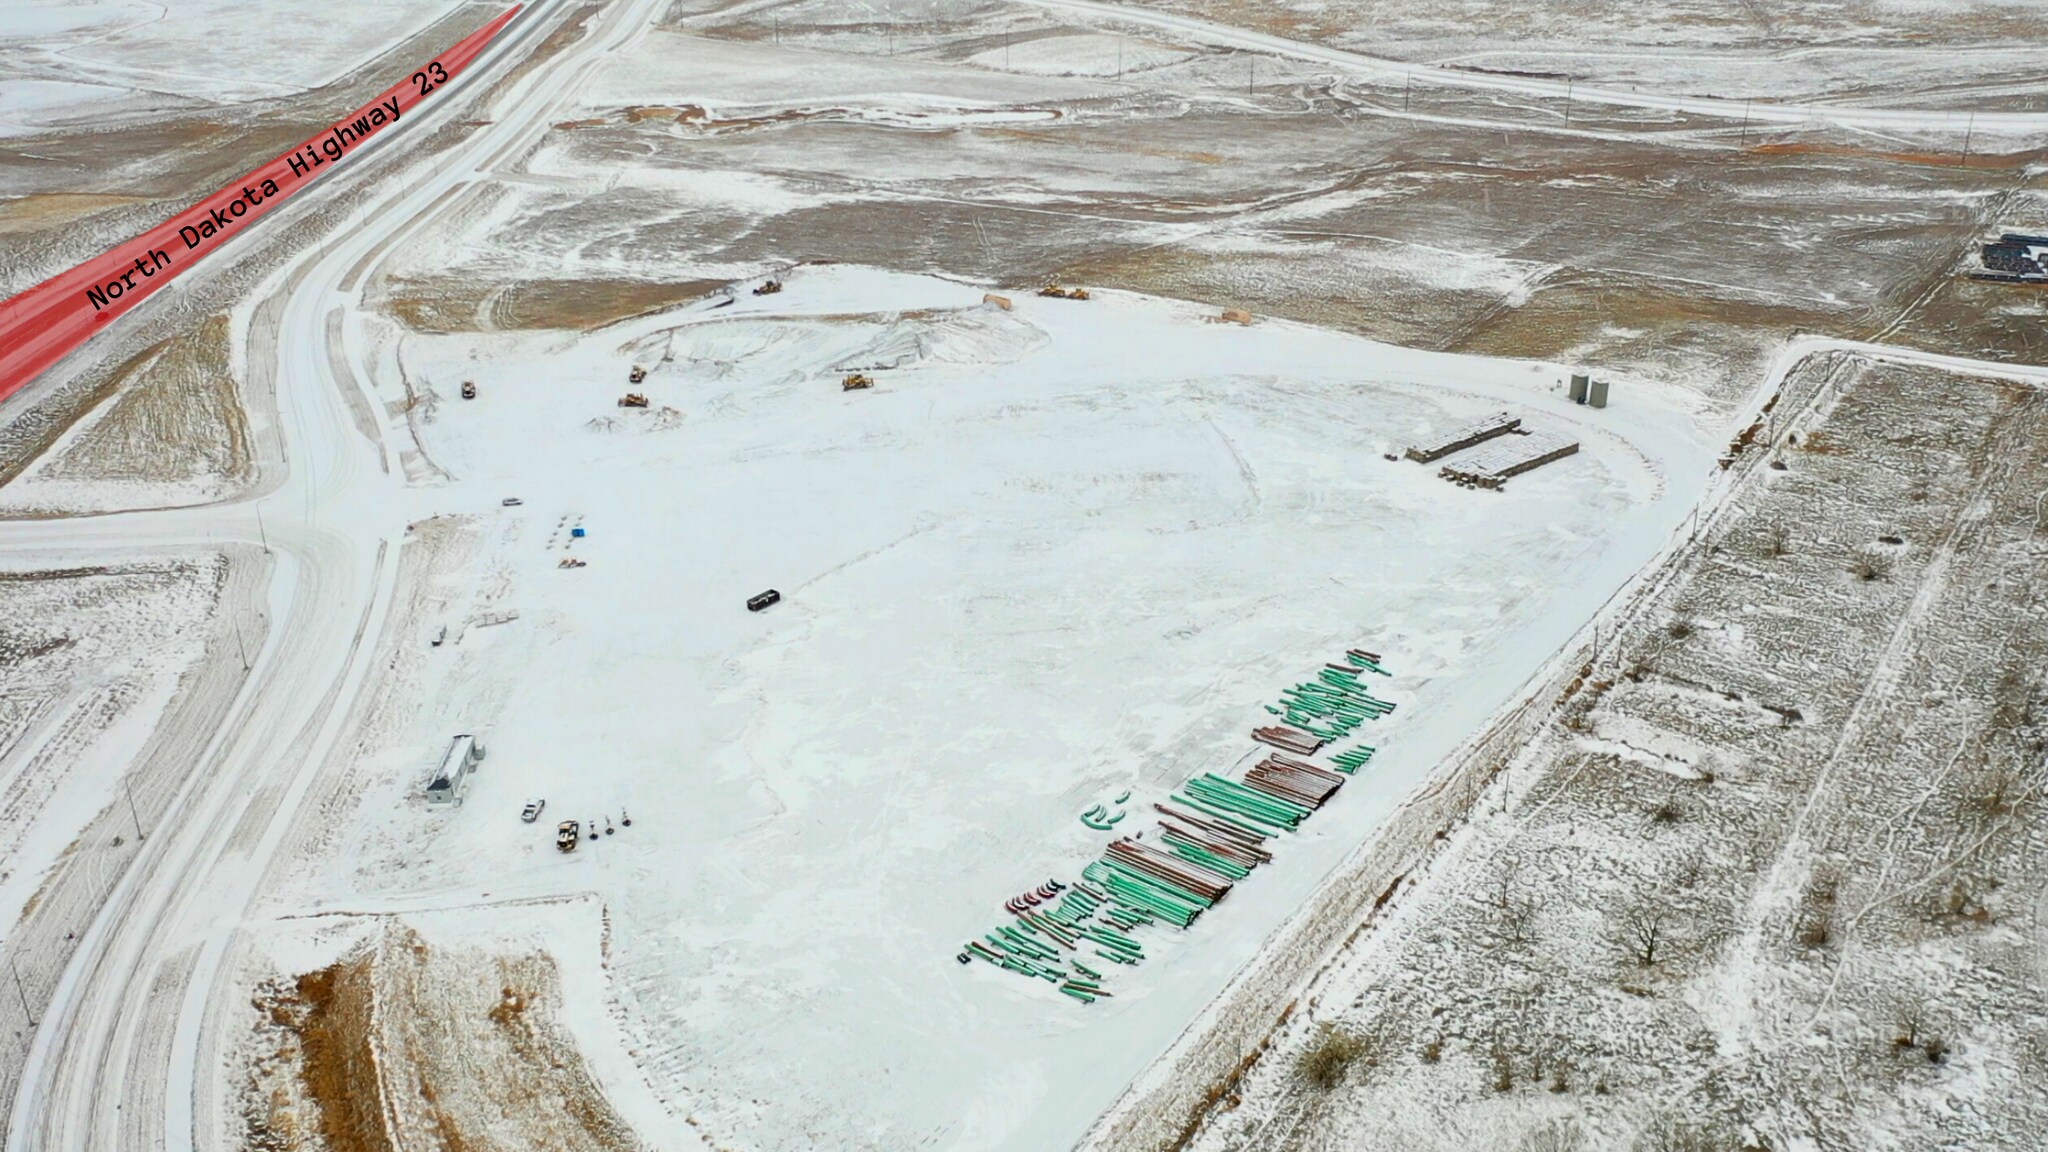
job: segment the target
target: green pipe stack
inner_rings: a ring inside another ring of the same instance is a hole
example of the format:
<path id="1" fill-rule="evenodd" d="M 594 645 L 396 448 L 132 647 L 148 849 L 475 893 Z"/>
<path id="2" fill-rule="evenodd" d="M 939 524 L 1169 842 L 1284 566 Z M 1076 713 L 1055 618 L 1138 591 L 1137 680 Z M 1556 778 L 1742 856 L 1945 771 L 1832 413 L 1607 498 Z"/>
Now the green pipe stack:
<path id="1" fill-rule="evenodd" d="M 1181 885 L 1194 884 L 1217 897 L 1272 855 L 1261 846 L 1268 837 L 1297 828 L 1315 809 L 1245 783 L 1206 772 L 1188 779 L 1170 799 L 1181 808 L 1158 808 L 1177 823 L 1160 825 L 1158 840 L 1117 840 L 1108 854 L 1084 867 L 1081 880 L 1068 885 L 1057 903 L 1020 911 L 1011 923 L 963 946 L 963 956 L 1053 983 L 1065 995 L 1086 1004 L 1111 994 L 1103 986 L 1103 973 L 1081 962 L 1078 954 L 1085 943 L 1098 961 L 1133 967 L 1144 959 L 1143 948 L 1129 932 L 1159 920 L 1185 928 L 1215 901 Z M 1327 664 L 1314 679 L 1284 690 L 1280 704 L 1265 710 L 1326 744 L 1344 739 L 1362 725 L 1391 713 L 1396 705 L 1376 698 L 1357 681 L 1366 671 L 1391 677 L 1376 654 L 1353 648 L 1345 653 L 1349 664 Z M 1336 770 L 1351 775 L 1370 761 L 1376 749 L 1362 744 L 1329 757 Z M 1106 831 L 1124 816 L 1098 804 L 1080 816 L 1090 828 Z M 1323 771 L 1303 761 L 1291 765 L 1301 772 Z"/>
<path id="2" fill-rule="evenodd" d="M 1356 748 L 1332 756 L 1331 761 L 1334 767 L 1347 774 L 1352 774 L 1371 760 L 1375 750 L 1372 746 L 1361 745 Z"/>

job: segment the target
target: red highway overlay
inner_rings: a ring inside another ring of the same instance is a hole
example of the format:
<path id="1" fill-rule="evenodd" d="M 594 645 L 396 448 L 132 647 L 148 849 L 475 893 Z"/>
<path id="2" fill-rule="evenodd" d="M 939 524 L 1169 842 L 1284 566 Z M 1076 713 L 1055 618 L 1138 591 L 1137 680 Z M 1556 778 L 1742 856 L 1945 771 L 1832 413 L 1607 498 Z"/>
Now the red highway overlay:
<path id="1" fill-rule="evenodd" d="M 375 134 L 389 128 L 468 65 L 521 8 L 515 6 L 449 48 L 401 82 L 300 145 L 143 234 L 0 303 L 0 401 L 10 397 L 108 323 L 156 291 L 334 165 Z"/>

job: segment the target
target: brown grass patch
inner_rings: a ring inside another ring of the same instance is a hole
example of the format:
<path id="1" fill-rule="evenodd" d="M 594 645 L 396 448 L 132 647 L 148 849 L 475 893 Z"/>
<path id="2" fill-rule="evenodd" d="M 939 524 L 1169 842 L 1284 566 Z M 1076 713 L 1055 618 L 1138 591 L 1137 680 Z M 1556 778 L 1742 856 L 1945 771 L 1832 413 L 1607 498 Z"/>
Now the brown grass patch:
<path id="1" fill-rule="evenodd" d="M 230 363 L 230 324 L 227 315 L 214 315 L 190 331 L 156 344 L 125 364 L 112 380 L 110 391 L 120 394 L 111 407 L 48 465 L 43 474 L 53 478 L 155 481 L 218 477 L 231 480 L 246 477 L 251 467 L 249 433 Z"/>
<path id="2" fill-rule="evenodd" d="M 438 334 L 499 330 L 570 329 L 588 331 L 697 299 L 724 285 L 723 281 L 656 282 L 632 280 L 539 280 L 514 282 L 508 286 L 486 284 L 449 276 L 395 281 L 381 305 L 414 331 Z"/>
<path id="3" fill-rule="evenodd" d="M 1816 155 L 1873 159 L 1909 165 L 1997 170 L 2016 170 L 2027 166 L 2044 154 L 2039 150 L 2007 154 L 1973 153 L 1966 159 L 1958 152 L 1890 151 L 1816 142 L 1772 142 L 1750 146 L 1750 152 L 1763 155 Z"/>
<path id="4" fill-rule="evenodd" d="M 0 202 L 0 234 L 40 230 L 60 226 L 112 208 L 122 207 L 147 202 L 143 197 L 82 193 L 52 193 L 48 194 L 34 194 Z"/>

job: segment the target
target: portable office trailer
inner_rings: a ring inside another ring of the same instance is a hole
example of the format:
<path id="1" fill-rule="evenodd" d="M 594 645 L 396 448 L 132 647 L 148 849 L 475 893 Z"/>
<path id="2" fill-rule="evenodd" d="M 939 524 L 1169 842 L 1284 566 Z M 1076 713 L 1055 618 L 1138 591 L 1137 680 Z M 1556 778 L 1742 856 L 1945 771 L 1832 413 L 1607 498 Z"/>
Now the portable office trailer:
<path id="1" fill-rule="evenodd" d="M 1587 402 L 1589 378 L 1587 374 L 1571 374 L 1569 388 L 1569 397 L 1572 402 L 1579 404 L 1583 404 Z"/>
<path id="2" fill-rule="evenodd" d="M 1587 398 L 1588 405 L 1594 408 L 1605 408 L 1608 402 L 1609 392 L 1609 381 L 1594 378 L 1589 383 Z"/>
<path id="3" fill-rule="evenodd" d="M 459 805 L 469 775 L 484 756 L 484 747 L 477 738 L 468 733 L 455 736 L 435 769 L 429 774 L 424 791 L 428 804 L 451 806 Z"/>

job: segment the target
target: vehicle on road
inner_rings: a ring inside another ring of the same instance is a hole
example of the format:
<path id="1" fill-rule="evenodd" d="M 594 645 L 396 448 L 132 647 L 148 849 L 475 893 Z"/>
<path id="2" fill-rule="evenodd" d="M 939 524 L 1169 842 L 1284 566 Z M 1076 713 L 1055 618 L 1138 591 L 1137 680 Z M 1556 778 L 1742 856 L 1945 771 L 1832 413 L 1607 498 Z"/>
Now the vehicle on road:
<path id="1" fill-rule="evenodd" d="M 532 798 L 527 801 L 522 810 L 520 818 L 524 823 L 535 823 L 545 806 L 545 800 L 541 798 Z"/>
<path id="2" fill-rule="evenodd" d="M 460 393 L 462 399 L 469 400 L 476 398 L 477 390 L 475 383 L 471 381 L 464 381 L 461 385 Z"/>
<path id="3" fill-rule="evenodd" d="M 523 505 L 523 499 L 518 497 L 506 497 L 501 502 L 502 506 L 509 507 L 514 507 Z"/>
<path id="4" fill-rule="evenodd" d="M 781 594 L 776 589 L 770 589 L 747 598 L 747 607 L 750 612 L 759 612 L 781 600 Z"/>
<path id="5" fill-rule="evenodd" d="M 580 827 L 578 822 L 574 820 L 562 821 L 558 826 L 556 841 L 557 849 L 564 853 L 573 852 L 577 847 L 580 837 Z"/>

